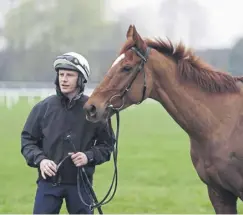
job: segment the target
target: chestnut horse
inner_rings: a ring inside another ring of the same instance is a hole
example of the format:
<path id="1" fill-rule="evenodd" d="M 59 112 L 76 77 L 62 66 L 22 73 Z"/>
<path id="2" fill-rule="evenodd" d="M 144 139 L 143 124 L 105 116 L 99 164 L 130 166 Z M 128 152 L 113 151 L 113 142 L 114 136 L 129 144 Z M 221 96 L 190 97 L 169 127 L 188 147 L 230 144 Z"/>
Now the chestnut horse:
<path id="1" fill-rule="evenodd" d="M 138 33 L 134 25 L 130 25 L 127 34 L 127 40 L 122 48 L 119 56 L 112 65 L 102 81 L 95 89 L 84 107 L 87 115 L 87 119 L 93 122 L 105 120 L 112 115 L 115 109 L 121 111 L 133 104 L 138 104 L 148 98 L 158 101 L 167 111 L 170 115 L 189 136 L 191 149 L 190 153 L 193 164 L 201 180 L 206 184 L 210 201 L 214 207 L 215 213 L 222 213 L 233 214 L 237 213 L 237 198 L 243 199 L 243 90 L 242 77 L 234 77 L 227 73 L 222 72 L 212 68 L 195 55 L 190 49 L 187 49 L 180 43 L 174 47 L 170 41 L 166 42 L 160 39 L 153 40 L 149 39 L 143 39 Z"/>

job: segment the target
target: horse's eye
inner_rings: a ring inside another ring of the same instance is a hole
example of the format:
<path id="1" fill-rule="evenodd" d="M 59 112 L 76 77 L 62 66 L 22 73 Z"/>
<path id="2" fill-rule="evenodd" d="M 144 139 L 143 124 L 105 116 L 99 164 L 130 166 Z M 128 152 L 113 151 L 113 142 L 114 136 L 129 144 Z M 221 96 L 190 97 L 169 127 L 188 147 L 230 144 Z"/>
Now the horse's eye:
<path id="1" fill-rule="evenodd" d="M 125 66 L 124 69 L 125 72 L 127 72 L 131 70 L 133 68 L 130 66 Z"/>

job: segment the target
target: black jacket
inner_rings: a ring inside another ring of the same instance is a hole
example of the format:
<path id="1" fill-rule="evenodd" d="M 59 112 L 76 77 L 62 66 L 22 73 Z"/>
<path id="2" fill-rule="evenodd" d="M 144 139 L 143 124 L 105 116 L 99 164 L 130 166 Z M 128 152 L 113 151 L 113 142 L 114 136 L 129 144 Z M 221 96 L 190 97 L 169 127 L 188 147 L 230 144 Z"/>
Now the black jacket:
<path id="1" fill-rule="evenodd" d="M 29 166 L 38 168 L 39 175 L 38 180 L 42 178 L 39 168 L 40 161 L 45 158 L 52 160 L 57 164 L 70 152 L 74 152 L 74 148 L 70 141 L 71 140 L 74 145 L 76 150 L 83 152 L 87 155 L 89 161 L 85 168 L 89 178 L 92 180 L 95 169 L 95 165 L 101 164 L 109 160 L 114 146 L 114 142 L 112 136 L 108 130 L 107 125 L 99 123 L 92 123 L 86 120 L 85 114 L 83 108 L 84 103 L 87 101 L 88 97 L 83 95 L 78 99 L 70 102 L 65 98 L 55 95 L 53 95 L 36 104 L 31 111 L 24 126 L 21 136 L 21 152 Z M 70 158 L 65 161 L 61 169 L 60 168 L 61 183 L 76 183 L 77 177 L 77 169 Z M 51 180 L 50 176 L 47 180 Z"/>

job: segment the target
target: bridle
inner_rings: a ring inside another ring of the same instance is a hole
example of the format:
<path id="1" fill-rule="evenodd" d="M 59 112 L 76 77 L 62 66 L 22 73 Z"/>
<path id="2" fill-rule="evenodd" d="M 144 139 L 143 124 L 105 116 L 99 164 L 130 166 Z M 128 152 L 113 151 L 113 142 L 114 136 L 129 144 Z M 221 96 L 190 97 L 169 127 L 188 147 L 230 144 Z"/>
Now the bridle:
<path id="1" fill-rule="evenodd" d="M 146 81 L 146 74 L 143 68 L 144 68 L 144 64 L 147 62 L 150 51 L 151 48 L 149 47 L 146 48 L 146 51 L 144 56 L 141 51 L 137 48 L 136 47 L 132 47 L 131 50 L 135 52 L 141 59 L 141 61 L 135 72 L 135 74 L 132 79 L 130 83 L 129 83 L 125 89 L 122 94 L 116 94 L 114 95 L 110 98 L 108 107 L 114 110 L 116 110 L 118 111 L 122 109 L 124 105 L 125 101 L 125 96 L 130 89 L 133 83 L 140 71 L 143 71 L 144 79 L 143 87 L 142 92 L 142 96 L 141 100 L 137 103 L 136 103 L 137 105 L 143 102 L 144 98 L 145 98 L 147 86 Z M 120 98 L 122 101 L 122 103 L 120 107 L 114 107 L 112 103 L 112 100 L 117 97 L 121 97 Z"/>
<path id="2" fill-rule="evenodd" d="M 126 94 L 130 89 L 139 72 L 143 70 L 144 78 L 143 88 L 142 92 L 142 96 L 141 100 L 136 104 L 138 104 L 142 103 L 145 97 L 147 87 L 146 82 L 146 75 L 144 69 L 144 64 L 147 62 L 151 47 L 146 47 L 146 51 L 144 56 L 141 51 L 137 48 L 132 46 L 131 50 L 132 50 L 142 59 L 139 65 L 136 70 L 134 75 L 131 81 L 127 86 L 122 94 L 117 94 L 113 95 L 109 101 L 109 103 L 108 107 L 112 109 L 115 112 L 117 124 L 116 125 L 116 135 L 114 139 L 115 144 L 114 145 L 113 157 L 114 161 L 114 171 L 113 175 L 112 182 L 108 191 L 104 198 L 99 202 L 98 201 L 94 192 L 91 185 L 89 186 L 94 202 L 92 206 L 92 208 L 97 208 L 100 214 L 103 214 L 101 207 L 102 205 L 106 204 L 111 201 L 115 194 L 117 189 L 118 179 L 117 157 L 118 155 L 118 142 L 119 132 L 120 120 L 119 111 L 124 105 L 125 100 L 124 99 Z M 121 106 L 117 108 L 112 105 L 112 100 L 116 97 L 120 97 L 122 100 L 122 104 Z M 108 127 L 110 135 L 111 137 L 112 135 L 112 125 L 110 117 L 107 122 Z M 107 199 L 110 194 L 112 190 L 113 186 L 114 186 L 113 192 L 108 200 Z"/>

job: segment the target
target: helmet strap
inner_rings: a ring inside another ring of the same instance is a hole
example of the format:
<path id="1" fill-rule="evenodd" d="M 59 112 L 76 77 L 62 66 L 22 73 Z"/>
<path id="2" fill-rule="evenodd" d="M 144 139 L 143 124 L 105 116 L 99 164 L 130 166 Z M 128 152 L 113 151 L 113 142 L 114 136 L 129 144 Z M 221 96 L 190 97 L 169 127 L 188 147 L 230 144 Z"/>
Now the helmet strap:
<path id="1" fill-rule="evenodd" d="M 85 79 L 81 73 L 79 73 L 77 82 L 77 86 L 80 88 L 80 92 L 83 92 L 85 87 Z"/>

